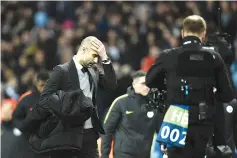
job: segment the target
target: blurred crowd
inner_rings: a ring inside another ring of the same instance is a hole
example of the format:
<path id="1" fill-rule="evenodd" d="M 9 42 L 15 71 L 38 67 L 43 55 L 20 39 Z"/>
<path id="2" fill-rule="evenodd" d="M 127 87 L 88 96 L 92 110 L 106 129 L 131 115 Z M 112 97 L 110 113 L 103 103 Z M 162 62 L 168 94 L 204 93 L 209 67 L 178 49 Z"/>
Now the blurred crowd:
<path id="1" fill-rule="evenodd" d="M 203 2 L 190 1 L 184 2 L 161 2 L 157 1 L 147 2 L 132 2 L 120 1 L 116 2 L 110 1 L 105 2 L 99 1 L 95 2 L 87 1 L 57 1 L 53 2 L 43 1 L 38 2 L 34 1 L 5 1 L 1 3 L 1 88 L 2 99 L 10 98 L 16 101 L 22 93 L 24 93 L 32 83 L 35 74 L 41 70 L 47 70 L 51 71 L 55 65 L 69 61 L 76 52 L 81 41 L 85 37 L 91 35 L 95 36 L 104 42 L 108 53 L 113 62 L 120 85 L 117 94 L 111 100 L 121 94 L 125 93 L 127 87 L 131 82 L 129 75 L 132 71 L 140 69 L 147 71 L 163 49 L 179 46 L 181 38 L 180 31 L 182 25 L 182 21 L 187 15 L 196 14 L 203 16 L 208 25 L 207 35 L 217 31 L 218 27 L 218 18 L 217 9 L 220 5 L 222 11 L 221 18 L 221 29 L 231 35 L 230 39 L 234 47 L 233 52 L 235 57 L 231 68 L 234 81 L 237 88 L 237 49 L 237 2 L 232 1 L 226 2 L 203 1 Z"/>
<path id="2" fill-rule="evenodd" d="M 116 92 L 102 91 L 100 93 L 101 98 L 99 103 L 108 108 L 115 98 L 125 93 L 128 86 L 131 85 L 132 80 L 130 77 L 131 72 L 141 69 L 147 71 L 163 49 L 180 46 L 181 37 L 180 30 L 182 26 L 182 22 L 185 17 L 192 14 L 202 15 L 207 22 L 207 34 L 209 35 L 218 30 L 218 18 L 217 9 L 220 5 L 222 11 L 221 18 L 221 30 L 230 34 L 230 40 L 233 46 L 233 50 L 234 56 L 231 68 L 232 74 L 232 78 L 237 90 L 237 6 L 237 2 L 233 1 L 226 2 L 204 1 L 200 2 L 196 1 L 179 2 L 161 2 L 157 1 L 147 2 L 105 1 L 107 2 L 98 1 L 94 2 L 88 1 L 57 1 L 53 2 L 43 1 L 5 1 L 1 3 L 1 120 L 7 121 L 11 119 L 11 115 L 16 105 L 19 98 L 32 84 L 36 73 L 42 70 L 51 71 L 55 65 L 69 61 L 72 57 L 76 53 L 82 39 L 90 35 L 96 36 L 105 44 L 107 52 L 113 62 L 119 85 Z M 4 142 L 10 142 L 12 137 L 4 136 L 7 140 Z M 104 109 L 100 109 L 102 118 L 104 115 Z M 8 146 L 4 144 L 5 148 L 2 151 L 8 150 Z M 5 122 L 6 126 L 9 123 Z"/>

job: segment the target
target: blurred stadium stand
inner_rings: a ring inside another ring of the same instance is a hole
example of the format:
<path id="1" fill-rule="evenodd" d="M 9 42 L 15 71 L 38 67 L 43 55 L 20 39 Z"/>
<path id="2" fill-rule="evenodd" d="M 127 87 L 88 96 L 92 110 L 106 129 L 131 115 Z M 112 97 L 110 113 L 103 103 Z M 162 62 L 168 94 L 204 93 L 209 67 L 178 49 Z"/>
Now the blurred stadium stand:
<path id="1" fill-rule="evenodd" d="M 3 105 L 7 106 L 10 104 L 3 104 L 6 99 L 15 101 L 31 86 L 34 75 L 39 71 L 44 69 L 51 71 L 55 65 L 69 61 L 76 52 L 81 41 L 85 37 L 91 35 L 95 36 L 102 40 L 106 46 L 107 51 L 113 62 L 119 83 L 119 86 L 115 93 L 101 91 L 101 97 L 109 95 L 109 98 L 105 100 L 101 99 L 100 103 L 108 107 L 117 96 L 126 92 L 127 86 L 131 84 L 131 79 L 129 75 L 133 71 L 140 69 L 147 70 L 159 55 L 160 51 L 164 49 L 179 46 L 181 38 L 180 31 L 183 19 L 187 16 L 193 14 L 202 15 L 207 22 L 208 26 L 207 35 L 217 31 L 217 8 L 221 5 L 222 14 L 221 18 L 222 26 L 222 31 L 229 33 L 234 47 L 234 54 L 233 63 L 231 67 L 233 79 L 237 90 L 237 5 L 237 1 L 219 2 L 210 1 L 164 2 L 153 1 L 151 2 L 131 2 L 121 1 L 117 2 L 109 1 L 105 2 L 77 1 L 72 2 L 68 1 L 57 1 L 53 2 L 43 1 L 39 2 L 35 1 L 3 1 L 1 4 L 1 109 L 10 115 L 10 111 L 15 107 L 15 103 L 11 108 L 3 107 Z M 8 119 L 11 117 L 6 114 L 4 116 Z M 103 108 L 100 116 L 104 115 Z"/>

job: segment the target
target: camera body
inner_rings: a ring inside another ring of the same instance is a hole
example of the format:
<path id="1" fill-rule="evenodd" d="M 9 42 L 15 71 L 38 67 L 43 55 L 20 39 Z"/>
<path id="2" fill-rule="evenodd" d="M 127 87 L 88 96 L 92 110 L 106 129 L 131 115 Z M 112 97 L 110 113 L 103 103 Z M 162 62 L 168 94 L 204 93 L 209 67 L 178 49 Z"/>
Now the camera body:
<path id="1" fill-rule="evenodd" d="M 221 33 L 217 32 L 213 34 L 208 36 L 208 41 L 203 45 L 210 47 L 214 47 L 214 48 L 221 56 L 225 62 L 227 64 L 231 64 L 233 59 L 232 47 L 230 37 L 230 35 L 226 33 Z"/>
<path id="2" fill-rule="evenodd" d="M 148 94 L 147 96 L 148 102 L 149 103 L 145 105 L 146 107 L 149 111 L 154 109 L 158 109 L 161 113 L 165 113 L 168 108 L 168 106 L 164 104 L 166 97 L 166 92 L 168 91 L 163 90 L 161 91 L 156 88 L 152 88 Z"/>
<path id="3" fill-rule="evenodd" d="M 231 43 L 230 36 L 228 33 L 224 33 L 216 32 L 208 36 L 208 40 L 207 43 L 209 43 L 211 45 L 216 45 L 214 46 L 218 45 L 218 41 L 224 41 L 224 39 L 227 43 Z"/>

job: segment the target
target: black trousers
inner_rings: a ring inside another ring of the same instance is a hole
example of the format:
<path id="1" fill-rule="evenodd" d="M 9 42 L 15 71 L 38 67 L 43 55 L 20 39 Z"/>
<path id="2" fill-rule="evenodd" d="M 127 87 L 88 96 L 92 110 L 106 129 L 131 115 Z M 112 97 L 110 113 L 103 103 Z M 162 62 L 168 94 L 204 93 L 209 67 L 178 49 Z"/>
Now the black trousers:
<path id="1" fill-rule="evenodd" d="M 67 151 L 67 152 L 62 151 L 61 153 L 60 151 L 58 152 L 54 155 L 49 158 L 98 158 L 99 156 L 98 152 L 98 148 L 97 144 L 98 134 L 92 129 L 88 129 L 84 130 L 83 140 L 82 144 L 82 148 L 79 153 L 71 155 L 73 154 Z"/>
<path id="2" fill-rule="evenodd" d="M 209 139 L 212 134 L 213 128 L 211 125 L 190 125 L 188 129 L 186 140 L 186 143 L 184 148 L 173 148 L 168 150 L 168 157 L 171 158 L 204 158 L 205 154 L 205 150 Z"/>

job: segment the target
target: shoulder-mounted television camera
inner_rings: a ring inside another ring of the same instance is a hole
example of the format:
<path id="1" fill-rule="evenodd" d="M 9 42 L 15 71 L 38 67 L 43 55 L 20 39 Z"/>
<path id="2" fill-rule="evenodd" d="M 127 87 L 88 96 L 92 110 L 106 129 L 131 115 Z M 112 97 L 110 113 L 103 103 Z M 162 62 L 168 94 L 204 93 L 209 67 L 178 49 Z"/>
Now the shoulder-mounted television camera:
<path id="1" fill-rule="evenodd" d="M 213 46 L 218 48 L 219 47 L 224 44 L 225 45 L 230 45 L 231 41 L 230 40 L 230 35 L 228 33 L 224 33 L 216 32 L 208 36 L 208 40 L 207 41 L 205 44 L 207 46 Z"/>
<path id="2" fill-rule="evenodd" d="M 231 36 L 227 33 L 223 33 L 220 28 L 221 22 L 221 11 L 219 7 L 218 10 L 218 16 L 219 22 L 218 27 L 219 25 L 218 31 L 206 37 L 208 38 L 206 43 L 204 43 L 204 45 L 209 47 L 214 47 L 215 51 L 219 53 L 223 59 L 226 64 L 231 65 L 233 61 L 233 55 L 234 55 L 232 51 L 231 38 L 230 38 Z"/>
<path id="3" fill-rule="evenodd" d="M 230 35 L 227 33 L 223 33 L 221 30 L 221 8 L 218 8 L 218 31 L 208 36 L 208 42 L 207 40 L 206 45 L 211 46 L 219 46 L 219 43 L 222 42 L 231 43 L 230 39 Z"/>

